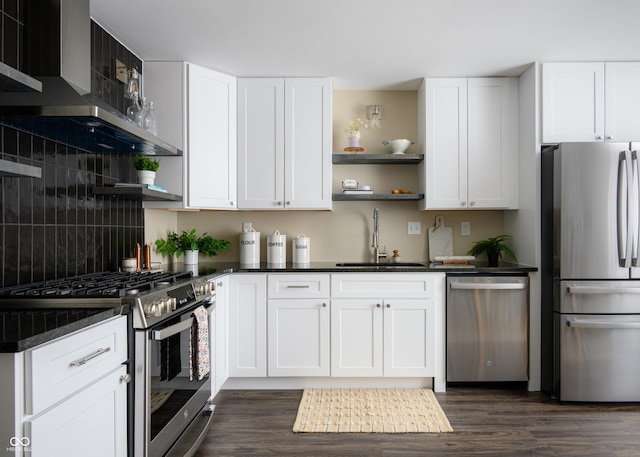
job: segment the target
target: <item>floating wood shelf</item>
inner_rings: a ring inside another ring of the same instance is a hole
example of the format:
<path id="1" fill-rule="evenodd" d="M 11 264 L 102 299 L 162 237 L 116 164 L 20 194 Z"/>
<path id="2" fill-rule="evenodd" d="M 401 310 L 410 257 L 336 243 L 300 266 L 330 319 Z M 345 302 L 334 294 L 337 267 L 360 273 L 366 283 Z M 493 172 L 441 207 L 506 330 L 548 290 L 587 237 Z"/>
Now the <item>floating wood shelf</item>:
<path id="1" fill-rule="evenodd" d="M 103 187 L 97 187 L 93 188 L 94 195 L 103 195 L 145 201 L 182 201 L 182 196 L 176 195 L 169 193 L 150 189 L 141 187 L 125 187 L 105 186 Z"/>
<path id="2" fill-rule="evenodd" d="M 333 164 L 417 164 L 423 161 L 425 155 L 421 154 L 332 154 L 332 160 Z"/>
<path id="3" fill-rule="evenodd" d="M 332 201 L 373 201 L 377 200 L 392 201 L 415 201 L 424 199 L 424 194 L 365 194 L 361 195 L 357 194 L 339 194 L 332 194 Z"/>

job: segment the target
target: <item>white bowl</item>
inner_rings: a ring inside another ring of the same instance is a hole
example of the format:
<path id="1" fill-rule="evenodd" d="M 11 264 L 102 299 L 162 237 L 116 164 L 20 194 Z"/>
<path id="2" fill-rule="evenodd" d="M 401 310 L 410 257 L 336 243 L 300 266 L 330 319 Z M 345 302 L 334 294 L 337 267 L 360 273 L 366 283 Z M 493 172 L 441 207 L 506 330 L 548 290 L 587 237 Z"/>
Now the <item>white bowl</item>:
<path id="1" fill-rule="evenodd" d="M 388 140 L 382 142 L 388 152 L 392 154 L 404 154 L 410 145 L 414 144 L 414 142 L 408 139 L 394 139 Z"/>

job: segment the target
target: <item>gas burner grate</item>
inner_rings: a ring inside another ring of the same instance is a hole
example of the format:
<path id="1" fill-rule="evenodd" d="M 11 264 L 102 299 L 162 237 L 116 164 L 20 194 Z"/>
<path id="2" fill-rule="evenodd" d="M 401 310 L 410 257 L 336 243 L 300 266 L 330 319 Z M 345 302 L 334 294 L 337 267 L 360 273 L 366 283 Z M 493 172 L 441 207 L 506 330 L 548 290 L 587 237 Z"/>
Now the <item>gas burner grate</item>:
<path id="1" fill-rule="evenodd" d="M 147 292 L 182 280 L 191 278 L 191 272 L 175 273 L 157 271 L 153 272 L 103 272 L 50 280 L 0 289 L 0 297 L 44 297 L 48 298 L 63 297 L 110 297 L 121 298 L 131 294 Z"/>

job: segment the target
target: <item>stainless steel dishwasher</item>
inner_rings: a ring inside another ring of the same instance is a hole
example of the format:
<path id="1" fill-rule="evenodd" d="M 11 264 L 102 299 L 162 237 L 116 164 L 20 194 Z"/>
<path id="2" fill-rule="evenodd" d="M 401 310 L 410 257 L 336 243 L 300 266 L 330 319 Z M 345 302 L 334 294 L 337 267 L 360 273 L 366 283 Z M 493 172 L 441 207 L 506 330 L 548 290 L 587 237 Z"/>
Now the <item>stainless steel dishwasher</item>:
<path id="1" fill-rule="evenodd" d="M 495 382 L 528 381 L 529 276 L 461 276 L 447 275 L 447 382 Z"/>

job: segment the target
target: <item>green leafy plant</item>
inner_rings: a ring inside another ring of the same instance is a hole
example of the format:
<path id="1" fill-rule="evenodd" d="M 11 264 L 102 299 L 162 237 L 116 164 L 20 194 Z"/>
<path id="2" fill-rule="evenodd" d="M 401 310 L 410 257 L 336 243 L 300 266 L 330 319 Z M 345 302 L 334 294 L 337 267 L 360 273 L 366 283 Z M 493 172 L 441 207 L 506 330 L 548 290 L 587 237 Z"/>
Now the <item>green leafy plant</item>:
<path id="1" fill-rule="evenodd" d="M 481 254 L 486 253 L 491 260 L 491 256 L 499 256 L 502 260 L 502 253 L 503 253 L 517 264 L 517 259 L 515 253 L 503 242 L 510 240 L 511 236 L 503 234 L 498 236 L 475 242 L 472 248 L 468 252 L 469 255 L 479 256 Z"/>
<path id="2" fill-rule="evenodd" d="M 171 256 L 175 254 L 178 258 L 189 250 L 197 250 L 207 256 L 212 256 L 217 255 L 217 251 L 227 251 L 231 243 L 225 240 L 218 240 L 205 233 L 199 237 L 196 233 L 196 229 L 192 229 L 190 232 L 184 231 L 180 234 L 174 232 L 170 232 L 166 239 L 159 239 L 155 241 L 156 250 L 163 254 Z"/>
<path id="3" fill-rule="evenodd" d="M 159 169 L 160 161 L 145 155 L 137 155 L 134 160 L 133 165 L 136 170 L 144 170 L 156 172 Z"/>

